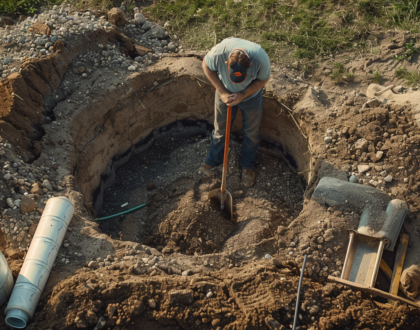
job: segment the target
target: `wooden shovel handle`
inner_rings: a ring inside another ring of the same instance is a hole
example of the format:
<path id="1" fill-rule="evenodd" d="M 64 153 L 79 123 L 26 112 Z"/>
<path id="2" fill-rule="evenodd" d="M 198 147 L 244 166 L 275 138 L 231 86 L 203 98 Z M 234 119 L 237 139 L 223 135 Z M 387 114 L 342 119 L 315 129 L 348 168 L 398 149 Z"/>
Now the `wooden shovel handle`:
<path id="1" fill-rule="evenodd" d="M 225 136 L 224 156 L 223 165 L 222 183 L 221 188 L 221 193 L 224 194 L 226 190 L 227 167 L 228 161 L 229 143 L 230 135 L 231 123 L 231 119 L 232 107 L 228 106 L 227 113 L 226 129 Z"/>

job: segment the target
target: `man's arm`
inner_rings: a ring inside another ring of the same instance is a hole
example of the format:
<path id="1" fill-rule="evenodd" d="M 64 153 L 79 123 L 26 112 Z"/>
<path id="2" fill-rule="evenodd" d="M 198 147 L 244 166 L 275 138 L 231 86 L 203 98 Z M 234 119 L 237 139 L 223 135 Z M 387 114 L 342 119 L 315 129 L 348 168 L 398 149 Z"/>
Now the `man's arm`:
<path id="1" fill-rule="evenodd" d="M 221 100 L 225 103 L 229 102 L 232 97 L 231 96 L 232 94 L 228 91 L 220 80 L 217 74 L 217 72 L 210 70 L 207 66 L 205 62 L 205 60 L 203 60 L 202 65 L 203 70 L 206 76 L 219 93 L 221 97 Z"/>
<path id="2" fill-rule="evenodd" d="M 267 80 L 254 80 L 247 88 L 242 91 L 238 93 L 234 93 L 230 95 L 231 97 L 229 101 L 231 102 L 227 103 L 225 103 L 229 106 L 233 106 L 241 102 L 242 100 L 256 92 L 265 86 L 269 80 L 270 79 L 265 79 Z"/>

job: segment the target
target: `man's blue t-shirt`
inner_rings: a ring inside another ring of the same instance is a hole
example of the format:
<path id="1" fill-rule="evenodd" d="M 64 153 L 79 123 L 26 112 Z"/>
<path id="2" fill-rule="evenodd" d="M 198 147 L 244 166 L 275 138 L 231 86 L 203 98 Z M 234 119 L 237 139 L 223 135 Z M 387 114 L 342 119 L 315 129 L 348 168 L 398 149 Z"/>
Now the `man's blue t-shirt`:
<path id="1" fill-rule="evenodd" d="M 219 79 L 221 80 L 227 90 L 233 93 L 242 92 L 254 79 L 263 80 L 270 78 L 270 64 L 268 56 L 261 46 L 255 43 L 243 39 L 231 37 L 224 40 L 211 49 L 204 59 L 207 66 L 211 71 L 217 71 Z M 246 79 L 241 84 L 236 84 L 230 81 L 228 68 L 226 62 L 232 50 L 237 48 L 241 48 L 245 49 L 249 56 L 252 64 L 248 70 Z M 246 101 L 257 95 L 259 90 L 252 95 L 242 101 Z"/>

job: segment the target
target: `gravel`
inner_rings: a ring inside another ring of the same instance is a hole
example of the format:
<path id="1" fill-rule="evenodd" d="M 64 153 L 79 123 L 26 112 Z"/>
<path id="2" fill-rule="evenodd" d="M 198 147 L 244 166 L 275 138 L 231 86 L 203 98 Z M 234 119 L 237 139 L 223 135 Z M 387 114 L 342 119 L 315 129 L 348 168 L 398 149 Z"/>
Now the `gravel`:
<path id="1" fill-rule="evenodd" d="M 59 41 L 67 42 L 78 36 L 82 36 L 87 33 L 101 29 L 107 31 L 111 28 L 112 23 L 108 22 L 105 16 L 96 17 L 92 11 L 81 12 L 74 8 L 65 5 L 59 6 L 54 5 L 52 9 L 30 17 L 12 26 L 6 26 L 0 29 L 0 45 L 5 45 L 5 51 L 0 54 L 0 80 L 7 78 L 12 72 L 19 72 L 21 66 L 26 60 L 46 57 L 54 53 L 54 44 Z M 166 30 L 152 22 L 146 20 L 137 7 L 134 16 L 126 14 L 127 23 L 124 27 L 120 27 L 126 35 L 134 39 L 139 45 L 152 49 L 149 53 L 140 58 L 133 59 L 120 53 L 118 45 L 106 45 L 96 44 L 96 49 L 83 52 L 79 57 L 90 60 L 95 67 L 107 66 L 114 68 L 122 68 L 132 71 L 141 71 L 164 53 L 178 51 L 178 44 L 176 35 L 170 40 L 165 40 L 171 37 Z M 36 22 L 45 28 L 43 33 L 33 27 Z"/>

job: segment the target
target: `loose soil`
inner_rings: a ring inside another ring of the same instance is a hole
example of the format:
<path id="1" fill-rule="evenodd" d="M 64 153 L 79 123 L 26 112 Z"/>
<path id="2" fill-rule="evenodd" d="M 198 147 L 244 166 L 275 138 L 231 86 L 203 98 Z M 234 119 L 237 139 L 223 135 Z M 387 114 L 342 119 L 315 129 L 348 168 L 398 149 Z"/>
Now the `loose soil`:
<path id="1" fill-rule="evenodd" d="M 209 147 L 208 130 L 200 136 L 179 137 L 172 135 L 157 139 L 167 125 L 187 119 L 212 124 L 213 92 L 201 70 L 202 54 L 192 53 L 163 58 L 144 72 L 132 73 L 108 69 L 94 70 L 84 81 L 73 69 L 80 65 L 76 57 L 88 46 L 94 48 L 92 40 L 101 39 L 101 43 L 116 42 L 118 31 L 98 31 L 60 45 L 50 57 L 24 64 L 21 71 L 0 82 L 2 139 L 0 149 L 2 212 L 0 237 L 5 239 L 0 245 L 14 274 L 18 274 L 46 201 L 51 196 L 67 196 L 75 206 L 75 213 L 29 329 L 213 329 L 222 330 L 290 328 L 293 320 L 299 274 L 304 254 L 308 255 L 302 294 L 302 306 L 298 313 L 300 329 L 418 329 L 418 309 L 399 303 L 391 305 L 358 291 L 327 281 L 327 275 L 340 276 L 348 241 L 348 229 L 356 229 L 361 215 L 350 208 L 321 205 L 310 199 L 319 178 L 330 176 L 345 180 L 354 173 L 360 183 L 373 186 L 409 203 L 409 210 L 403 229 L 411 235 L 405 267 L 419 264 L 419 127 L 417 105 L 399 101 L 398 96 L 419 100 L 419 92 L 413 89 L 396 93 L 392 102 L 383 100 L 371 107 L 365 105 L 373 72 L 379 70 L 385 72 L 383 84 L 404 83 L 391 74 L 400 64 L 394 58 L 404 50 L 405 35 L 391 32 L 377 36 L 383 54 L 376 56 L 349 54 L 328 60 L 308 79 L 292 68 L 272 67 L 272 79 L 266 87 L 264 105 L 263 136 L 270 144 L 260 153 L 256 186 L 250 189 L 241 187 L 238 163 L 240 144 L 231 142 L 228 188 L 234 197 L 235 221 L 231 222 L 205 197 L 208 191 L 219 186 L 221 174 L 218 170 L 207 177 L 199 176 L 197 170 Z M 146 209 L 99 224 L 93 217 L 102 208 L 92 200 L 105 192 L 101 217 L 122 210 L 121 205 L 128 202 L 128 208 L 146 202 Z M 346 69 L 354 74 L 354 80 L 338 84 L 330 76 L 337 61 L 345 62 Z M 6 203 L 22 199 L 27 192 L 37 205 L 27 213 Z M 155 145 L 136 156 L 136 146 L 151 134 Z M 294 157 L 298 170 L 283 159 L 273 157 L 281 147 Z M 38 113 L 33 109 L 52 99 L 45 113 Z M 29 105 L 22 107 L 15 94 L 18 89 Z M 355 146 L 361 137 L 367 140 L 362 149 Z M 418 70 L 418 58 L 406 65 Z M 392 182 L 385 182 L 384 175 L 392 174 Z M 7 328 L 1 312 L 0 328 Z M 368 165 L 368 171 L 359 171 L 359 165 Z M 378 160 L 377 151 L 384 152 Z M 114 186 L 108 187 L 114 176 Z"/>
<path id="2" fill-rule="evenodd" d="M 198 170 L 210 147 L 211 138 L 195 137 L 184 139 L 179 138 L 181 132 L 177 132 L 156 143 L 147 151 L 133 158 L 117 171 L 114 185 L 105 192 L 102 215 L 113 214 L 146 202 L 148 207 L 115 219 L 106 220 L 99 225 L 102 231 L 114 237 L 121 235 L 123 240 L 137 241 L 161 250 L 165 247 L 171 251 L 189 254 L 247 250 L 249 246 L 273 237 L 279 226 L 287 226 L 300 212 L 302 208 L 304 190 L 294 168 L 284 161 L 262 153 L 258 152 L 257 179 L 255 188 L 247 189 L 241 184 L 239 159 L 241 144 L 231 141 L 227 186 L 234 200 L 234 222 L 228 221 L 229 217 L 221 211 L 217 201 L 209 202 L 207 196 L 208 192 L 219 187 L 221 183 L 221 166 L 209 175 L 198 175 Z M 121 208 L 128 201 L 129 205 Z"/>

